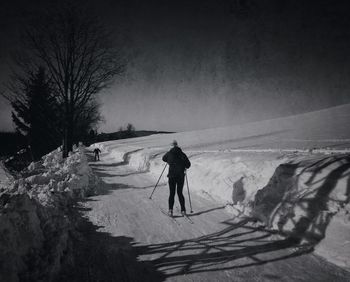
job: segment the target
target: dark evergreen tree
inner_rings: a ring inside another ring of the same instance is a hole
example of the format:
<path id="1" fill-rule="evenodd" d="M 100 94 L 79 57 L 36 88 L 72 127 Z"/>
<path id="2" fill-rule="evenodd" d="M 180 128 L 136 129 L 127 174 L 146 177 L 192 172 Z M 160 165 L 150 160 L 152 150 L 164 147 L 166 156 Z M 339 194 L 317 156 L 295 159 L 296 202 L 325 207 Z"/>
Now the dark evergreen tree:
<path id="1" fill-rule="evenodd" d="M 17 94 L 11 102 L 13 109 L 12 114 L 12 118 L 17 130 L 22 134 L 26 136 L 34 159 L 36 160 L 53 149 L 57 147 L 60 143 L 61 136 L 59 122 L 59 117 L 58 104 L 52 92 L 50 81 L 47 76 L 44 69 L 41 67 L 34 72 L 30 74 L 28 78 L 19 80 L 20 85 L 17 85 Z"/>
<path id="2" fill-rule="evenodd" d="M 65 104 L 59 98 L 48 75 L 43 67 L 39 67 L 35 71 L 27 70 L 26 68 L 20 69 L 13 75 L 8 88 L 9 92 L 1 95 L 9 100 L 13 108 L 12 117 L 17 132 L 26 137 L 28 145 L 31 147 L 32 158 L 37 159 L 62 144 L 64 138 L 65 126 Z M 77 109 L 75 118 L 73 121 L 76 127 L 73 138 L 73 143 L 77 144 L 80 140 L 88 145 L 89 139 L 89 133 L 91 129 L 96 128 L 97 124 L 102 120 L 99 110 L 99 104 L 92 98 L 89 102 Z"/>

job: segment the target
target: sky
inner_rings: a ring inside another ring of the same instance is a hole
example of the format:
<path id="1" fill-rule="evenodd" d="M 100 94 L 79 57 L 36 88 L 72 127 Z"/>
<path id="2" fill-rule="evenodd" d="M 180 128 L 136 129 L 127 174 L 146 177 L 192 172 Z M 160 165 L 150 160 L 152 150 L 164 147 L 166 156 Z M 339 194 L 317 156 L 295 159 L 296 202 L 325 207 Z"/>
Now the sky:
<path id="1" fill-rule="evenodd" d="M 122 34 L 122 44 L 128 59 L 126 73 L 121 77 L 117 77 L 112 86 L 98 95 L 104 120 L 98 131 L 111 132 L 128 123 L 133 123 L 136 129 L 182 131 L 225 126 L 306 112 L 350 102 L 350 63 L 350 12 L 347 1 L 329 1 L 228 0 L 216 1 L 212 0 L 174 1 L 169 0 L 132 1 L 92 0 L 83 2 L 92 5 L 106 26 L 116 34 Z M 15 0 L 0 3 L 0 89 L 5 89 L 3 85 L 8 79 L 10 60 L 10 51 L 17 46 L 17 37 L 30 15 L 37 14 L 52 2 Z M 0 98 L 0 130 L 12 130 L 10 107 Z"/>

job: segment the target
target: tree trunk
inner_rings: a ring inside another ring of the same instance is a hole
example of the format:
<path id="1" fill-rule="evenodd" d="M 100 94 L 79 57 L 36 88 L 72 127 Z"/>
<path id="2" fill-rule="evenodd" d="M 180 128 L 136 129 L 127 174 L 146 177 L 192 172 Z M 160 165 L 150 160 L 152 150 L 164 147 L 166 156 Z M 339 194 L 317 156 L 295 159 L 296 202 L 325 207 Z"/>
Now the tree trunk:
<path id="1" fill-rule="evenodd" d="M 73 147 L 74 129 L 74 124 L 72 114 L 69 114 L 67 119 L 66 120 L 65 128 L 64 133 L 63 152 L 63 158 L 64 158 L 68 157 L 69 153 L 70 152 L 71 152 Z"/>

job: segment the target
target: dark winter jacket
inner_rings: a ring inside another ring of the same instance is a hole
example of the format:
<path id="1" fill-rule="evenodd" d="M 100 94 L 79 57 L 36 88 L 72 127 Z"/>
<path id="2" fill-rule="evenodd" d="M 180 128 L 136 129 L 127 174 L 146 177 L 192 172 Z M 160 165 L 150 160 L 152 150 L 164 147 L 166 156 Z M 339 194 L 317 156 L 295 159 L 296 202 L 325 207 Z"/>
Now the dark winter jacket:
<path id="1" fill-rule="evenodd" d="M 178 176 L 183 176 L 184 174 L 185 169 L 188 169 L 191 165 L 191 164 L 188 158 L 185 153 L 182 152 L 181 148 L 177 147 L 174 147 L 164 155 L 162 159 L 163 161 L 168 163 L 169 167 L 168 177 L 170 178 Z"/>

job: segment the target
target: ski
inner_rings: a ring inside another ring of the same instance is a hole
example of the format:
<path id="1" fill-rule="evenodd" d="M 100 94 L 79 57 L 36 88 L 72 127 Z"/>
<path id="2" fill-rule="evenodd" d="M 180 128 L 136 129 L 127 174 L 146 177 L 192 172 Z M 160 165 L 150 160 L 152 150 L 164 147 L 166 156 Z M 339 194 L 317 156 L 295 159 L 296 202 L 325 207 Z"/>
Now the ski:
<path id="1" fill-rule="evenodd" d="M 169 216 L 167 212 L 163 210 L 160 206 L 151 199 L 151 200 L 155 206 L 157 206 L 161 212 L 163 214 L 169 218 L 175 223 L 179 226 L 180 226 L 180 223 L 173 217 Z"/>
<path id="2" fill-rule="evenodd" d="M 189 218 L 188 215 L 185 215 L 183 216 L 189 223 L 194 224 L 193 220 L 192 222 L 192 219 Z"/>
<path id="3" fill-rule="evenodd" d="M 173 217 L 168 215 L 167 211 L 166 213 L 161 207 L 160 210 L 163 214 L 169 218 L 175 223 L 179 226 L 180 226 L 180 223 Z"/>
<path id="4" fill-rule="evenodd" d="M 189 223 L 194 224 L 194 223 L 191 218 L 187 215 L 186 214 L 182 216 L 189 222 Z M 181 215 L 181 211 L 179 211 L 178 207 L 177 210 Z"/>

